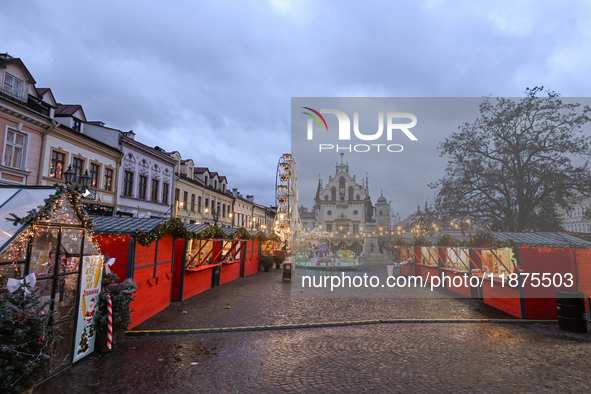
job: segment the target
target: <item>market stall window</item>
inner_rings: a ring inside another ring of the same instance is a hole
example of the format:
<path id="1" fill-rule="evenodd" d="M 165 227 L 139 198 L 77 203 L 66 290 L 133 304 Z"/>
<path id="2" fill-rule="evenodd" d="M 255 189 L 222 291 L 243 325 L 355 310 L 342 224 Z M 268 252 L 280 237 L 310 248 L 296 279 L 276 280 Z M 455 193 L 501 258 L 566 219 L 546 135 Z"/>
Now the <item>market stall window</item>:
<path id="1" fill-rule="evenodd" d="M 200 240 L 192 239 L 188 241 L 186 259 L 186 269 L 195 268 L 201 265 L 207 265 L 211 263 L 213 256 L 212 257 L 213 242 L 209 240 Z M 204 260 L 203 264 L 200 263 Z"/>
<path id="2" fill-rule="evenodd" d="M 487 274 L 491 273 L 495 275 L 499 275 L 503 274 L 508 275 L 514 271 L 514 267 L 515 257 L 511 248 L 499 248 L 501 249 L 479 250 L 479 252 L 482 258 L 482 270 Z"/>
<path id="3" fill-rule="evenodd" d="M 447 268 L 459 271 L 463 271 L 466 272 L 470 270 L 470 264 L 471 264 L 469 256 L 469 250 L 464 248 L 449 247 L 447 248 L 442 248 L 444 260 L 444 264 Z"/>
<path id="4" fill-rule="evenodd" d="M 421 254 L 421 263 L 426 265 L 437 266 L 438 266 L 437 249 L 438 248 L 428 247 L 422 247 L 420 248 Z"/>

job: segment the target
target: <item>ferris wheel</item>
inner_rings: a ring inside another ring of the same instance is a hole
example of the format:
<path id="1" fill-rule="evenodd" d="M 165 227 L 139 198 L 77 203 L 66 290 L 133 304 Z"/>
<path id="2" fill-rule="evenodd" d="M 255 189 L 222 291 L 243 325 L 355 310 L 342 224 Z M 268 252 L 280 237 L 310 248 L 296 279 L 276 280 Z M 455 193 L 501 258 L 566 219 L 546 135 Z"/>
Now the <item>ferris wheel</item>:
<path id="1" fill-rule="evenodd" d="M 297 169 L 295 158 L 290 154 L 286 153 L 281 156 L 278 162 L 276 176 L 276 200 L 277 210 L 275 232 L 293 248 L 292 239 L 297 240 L 301 229 L 301 222 L 298 209 L 298 192 Z"/>

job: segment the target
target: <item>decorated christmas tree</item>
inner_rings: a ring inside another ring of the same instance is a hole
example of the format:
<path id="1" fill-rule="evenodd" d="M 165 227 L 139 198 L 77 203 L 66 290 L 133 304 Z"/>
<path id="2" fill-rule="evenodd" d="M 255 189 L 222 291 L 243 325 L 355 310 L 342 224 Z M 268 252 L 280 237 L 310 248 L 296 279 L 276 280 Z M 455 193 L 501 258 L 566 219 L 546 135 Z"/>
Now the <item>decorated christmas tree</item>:
<path id="1" fill-rule="evenodd" d="M 53 339 L 48 325 L 49 315 L 42 310 L 49 302 L 41 304 L 35 290 L 26 295 L 24 284 L 11 294 L 5 290 L 0 294 L 0 392 L 20 393 L 30 388 L 47 373 L 51 356 L 51 344 Z"/>

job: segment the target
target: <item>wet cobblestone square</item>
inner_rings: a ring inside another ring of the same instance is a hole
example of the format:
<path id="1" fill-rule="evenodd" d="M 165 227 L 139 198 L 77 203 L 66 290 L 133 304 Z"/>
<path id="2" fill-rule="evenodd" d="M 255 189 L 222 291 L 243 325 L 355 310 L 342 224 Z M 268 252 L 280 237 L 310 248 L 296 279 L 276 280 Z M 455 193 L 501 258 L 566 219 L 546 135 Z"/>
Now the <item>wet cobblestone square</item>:
<path id="1" fill-rule="evenodd" d="M 591 335 L 566 333 L 558 330 L 557 324 L 505 323 L 424 323 L 395 323 L 199 334 L 127 336 L 114 352 L 103 354 L 96 352 L 36 388 L 35 393 L 188 393 L 219 392 L 223 393 L 326 392 L 358 393 L 363 392 L 516 392 L 520 393 L 549 392 L 588 392 L 591 388 L 590 366 Z M 212 289 L 183 302 L 176 302 L 164 311 L 138 326 L 136 330 L 184 329 L 212 327 L 234 327 L 389 319 L 502 319 L 511 317 L 476 300 L 447 298 L 421 299 L 291 299 L 290 285 L 281 283 L 281 270 L 259 273 Z"/>

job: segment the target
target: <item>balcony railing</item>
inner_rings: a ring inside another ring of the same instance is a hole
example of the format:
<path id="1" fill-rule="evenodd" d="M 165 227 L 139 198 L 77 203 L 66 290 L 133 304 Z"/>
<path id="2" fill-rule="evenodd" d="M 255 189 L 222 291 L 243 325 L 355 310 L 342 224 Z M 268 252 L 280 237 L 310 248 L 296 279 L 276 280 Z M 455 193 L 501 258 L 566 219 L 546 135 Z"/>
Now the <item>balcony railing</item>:
<path id="1" fill-rule="evenodd" d="M 17 100 L 22 102 L 26 102 L 22 90 L 17 89 L 9 86 L 4 85 L 0 90 L 1 94 Z"/>

